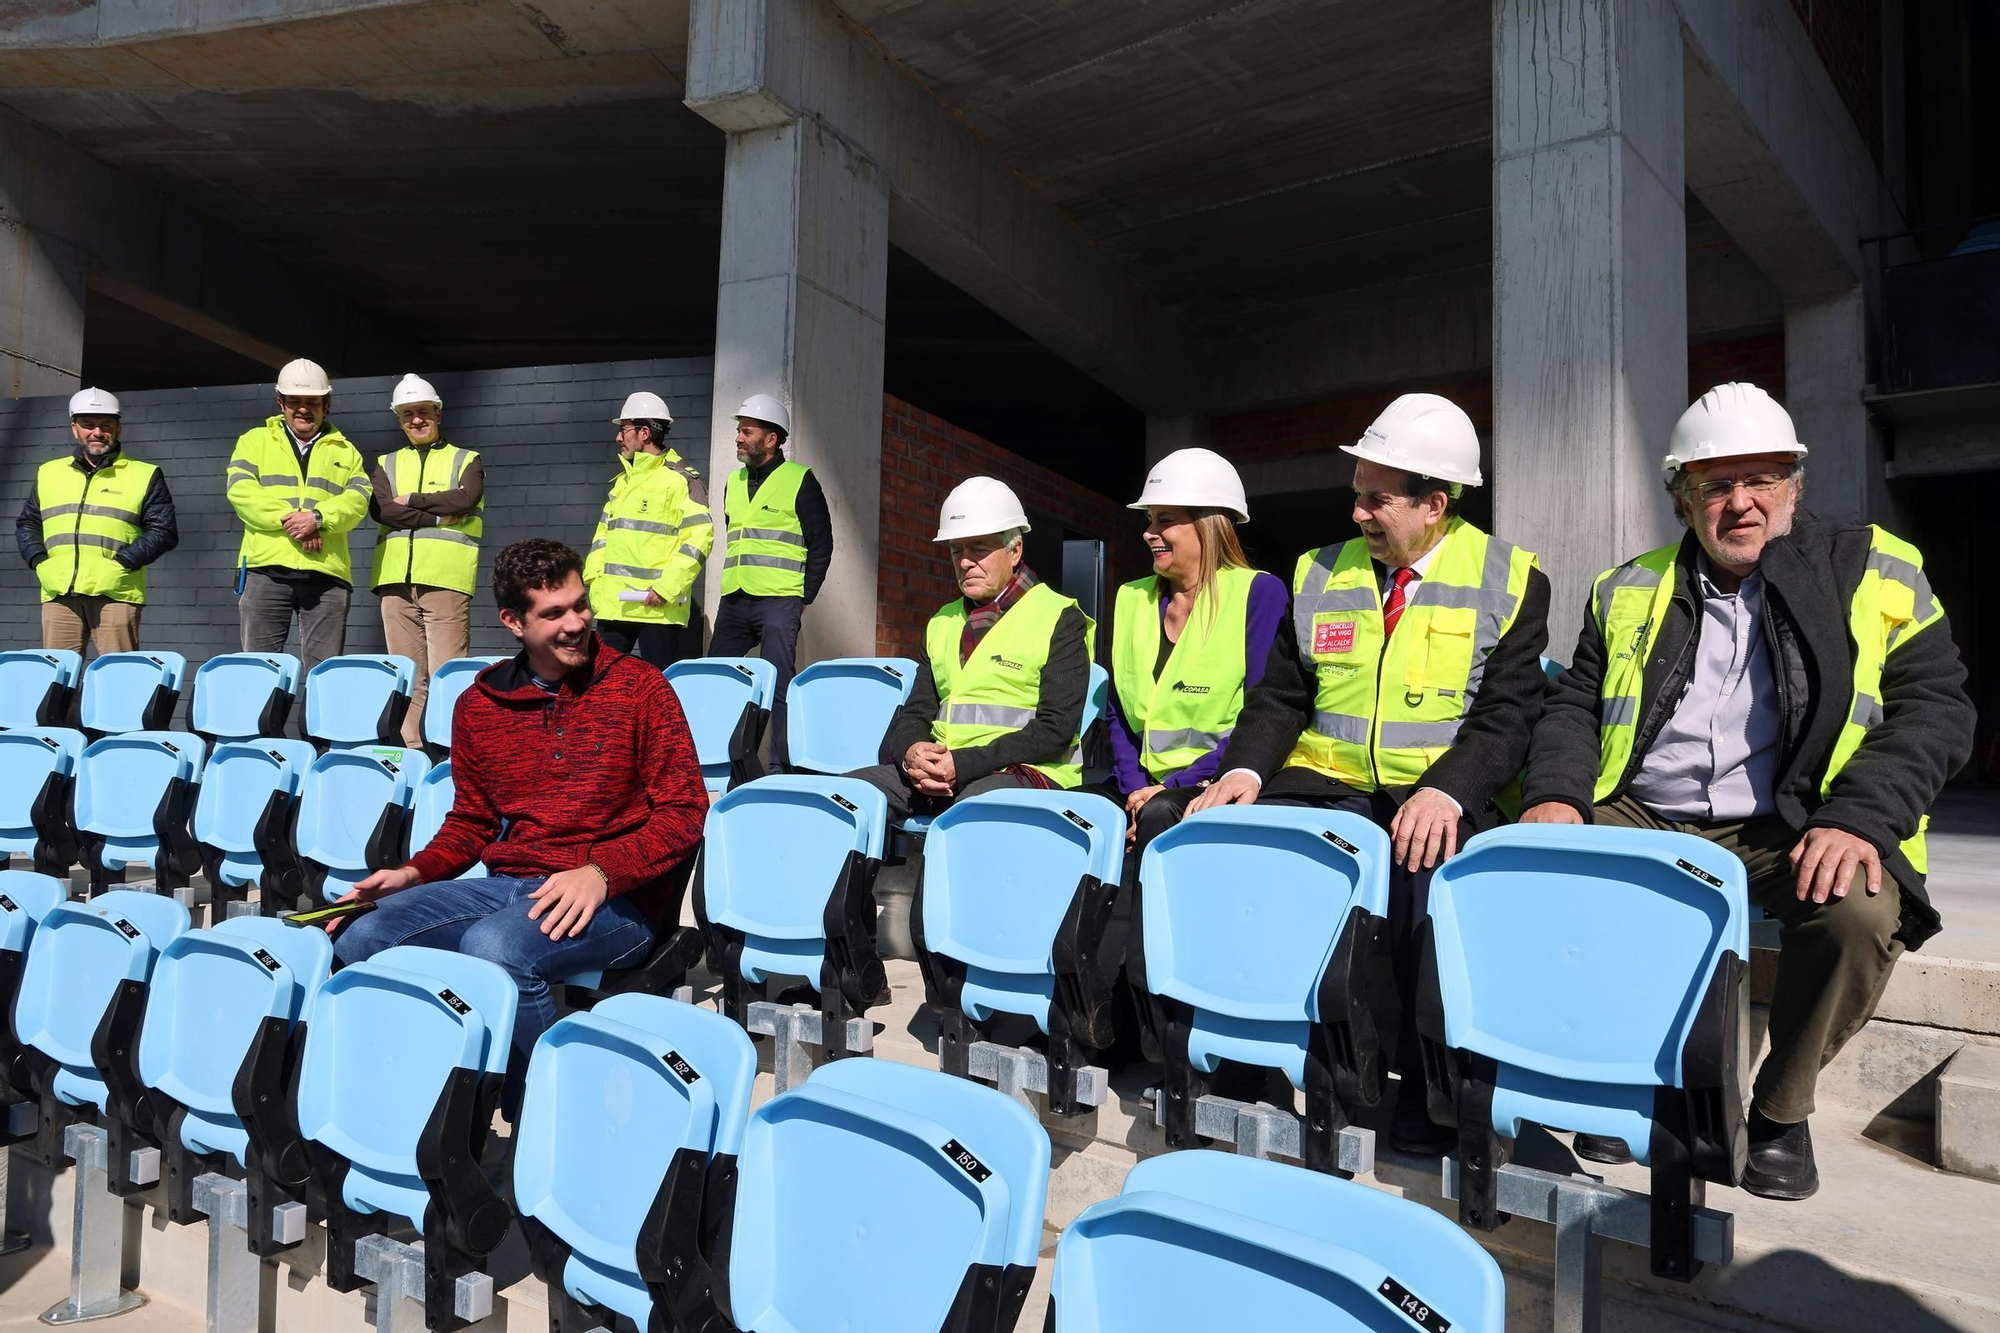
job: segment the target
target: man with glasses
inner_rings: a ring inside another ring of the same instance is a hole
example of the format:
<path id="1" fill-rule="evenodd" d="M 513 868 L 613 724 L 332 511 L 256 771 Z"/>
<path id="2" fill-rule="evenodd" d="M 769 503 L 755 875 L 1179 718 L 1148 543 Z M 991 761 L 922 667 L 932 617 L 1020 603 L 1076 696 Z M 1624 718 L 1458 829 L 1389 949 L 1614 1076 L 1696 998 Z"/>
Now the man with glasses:
<path id="1" fill-rule="evenodd" d="M 276 387 L 277 413 L 239 437 L 225 474 L 227 499 L 244 526 L 236 576 L 243 651 L 273 653 L 283 651 L 293 620 L 298 620 L 302 669 L 307 673 L 322 660 L 343 653 L 352 577 L 348 535 L 367 515 L 370 485 L 361 453 L 329 420 L 332 387 L 325 371 L 315 362 L 297 358 L 281 368 Z"/>
<path id="2" fill-rule="evenodd" d="M 153 464 L 135 459 L 121 449 L 121 407 L 115 395 L 93 387 L 74 393 L 69 404 L 74 451 L 42 464 L 16 524 L 17 546 L 41 587 L 43 647 L 83 653 L 92 644 L 98 653 L 135 651 L 146 586 L 145 567 L 174 548 L 178 541 L 175 511 L 163 472 Z"/>
<path id="3" fill-rule="evenodd" d="M 641 390 L 628 396 L 614 422 L 620 467 L 587 554 L 584 573 L 599 634 L 612 647 L 662 669 L 680 660 L 700 655 L 699 623 L 692 613 L 695 587 L 714 542 L 705 484 L 699 473 L 665 443 L 674 419 L 661 396 Z"/>
<path id="4" fill-rule="evenodd" d="M 1189 805 L 1190 813 L 1218 805 L 1256 801 L 1347 811 L 1371 819 L 1389 832 L 1393 853 L 1388 921 L 1393 969 L 1404 1012 L 1396 1059 L 1399 1080 L 1390 1143 L 1400 1151 L 1435 1154 L 1453 1145 L 1454 1133 L 1429 1119 L 1414 1014 L 1430 873 L 1471 835 L 1502 820 L 1494 800 L 1520 771 L 1541 705 L 1550 585 L 1532 553 L 1485 533 L 1456 513 L 1462 487 L 1482 484 L 1477 431 L 1466 413 L 1444 397 L 1417 392 L 1396 398 L 1346 452 L 1355 457 L 1353 517 L 1361 536 L 1302 555 L 1293 580 L 1292 614 L 1273 643 L 1261 682 L 1249 691 L 1219 765 L 1222 775 Z"/>
<path id="5" fill-rule="evenodd" d="M 470 602 L 477 578 L 484 509 L 482 464 L 477 453 L 443 440 L 441 397 L 428 381 L 409 373 L 392 392 L 391 409 L 409 444 L 376 460 L 369 511 L 379 525 L 370 584 L 379 596 L 387 652 L 410 658 L 416 665 L 416 680 L 402 730 L 404 744 L 415 748 L 423 745 L 423 716 L 430 677 L 443 663 L 470 653 Z"/>
<path id="6" fill-rule="evenodd" d="M 1874 525 L 1823 523 L 1800 506 L 1805 452 L 1787 412 L 1755 385 L 1727 383 L 1704 394 L 1677 423 L 1664 464 L 1686 536 L 1606 572 L 1595 581 L 1571 666 L 1550 688 L 1525 777 L 1523 822 L 1589 823 L 1693 833 L 1731 850 L 1746 864 L 1751 901 L 1780 922 L 1782 946 L 1769 1019 L 1770 1051 L 1752 1087 L 1746 1189 L 1772 1199 L 1805 1199 L 1819 1186 L 1807 1122 L 1819 1071 L 1872 1015 L 1897 957 L 1940 928 L 1924 892 L 1926 811 L 1950 775 L 1969 757 L 1975 712 L 1963 689 L 1966 674 L 1916 548 Z M 1629 1144 L 1579 1134 L 1576 1152 L 1593 1161 L 1627 1160 Z"/>

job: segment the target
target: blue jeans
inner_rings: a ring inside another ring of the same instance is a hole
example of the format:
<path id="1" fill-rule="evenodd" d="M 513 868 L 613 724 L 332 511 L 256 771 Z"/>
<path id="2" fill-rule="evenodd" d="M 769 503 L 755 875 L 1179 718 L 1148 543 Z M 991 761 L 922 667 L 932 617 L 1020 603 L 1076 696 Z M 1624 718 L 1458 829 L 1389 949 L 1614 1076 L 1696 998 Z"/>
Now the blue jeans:
<path id="1" fill-rule="evenodd" d="M 541 931 L 541 919 L 529 920 L 529 895 L 546 879 L 496 876 L 418 885 L 382 900 L 375 910 L 352 921 L 337 938 L 334 951 L 342 966 L 362 961 L 383 950 L 406 944 L 456 951 L 493 962 L 508 972 L 520 991 L 509 1072 L 510 1091 L 520 1085 L 535 1043 L 557 1017 L 551 983 L 584 971 L 633 965 L 643 959 L 653 942 L 652 927 L 641 910 L 627 898 L 610 898 L 596 911 L 582 934 L 556 942 Z"/>

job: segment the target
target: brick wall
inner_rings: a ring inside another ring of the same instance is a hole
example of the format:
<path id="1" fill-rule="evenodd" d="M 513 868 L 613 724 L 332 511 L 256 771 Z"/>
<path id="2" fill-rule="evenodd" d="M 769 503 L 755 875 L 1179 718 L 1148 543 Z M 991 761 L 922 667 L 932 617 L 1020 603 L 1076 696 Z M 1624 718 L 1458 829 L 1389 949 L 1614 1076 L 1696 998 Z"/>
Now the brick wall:
<path id="1" fill-rule="evenodd" d="M 615 468 L 609 421 L 627 393 L 642 386 L 661 392 L 677 415 L 673 434 L 696 458 L 706 455 L 712 361 L 704 357 L 430 375 L 445 403 L 446 436 L 483 455 L 488 497 L 481 579 L 483 588 L 493 554 L 513 540 L 540 534 L 587 546 Z M 240 646 L 233 582 L 241 526 L 224 498 L 222 475 L 238 434 L 274 411 L 269 385 L 124 393 L 124 443 L 135 456 L 162 466 L 176 502 L 181 545 L 150 569 L 142 643 L 183 653 L 193 664 Z M 42 461 L 70 448 L 66 396 L 0 401 L 0 515 L 12 526 Z M 333 420 L 369 459 L 404 442 L 387 408 L 393 377 L 336 381 Z M 11 648 L 39 645 L 38 592 L 26 565 L 9 555 L 0 579 L 0 643 Z M 375 525 L 366 521 L 349 536 L 357 584 L 348 623 L 348 651 L 382 651 L 384 642 L 376 599 L 365 587 L 375 539 Z M 476 653 L 509 651 L 512 644 L 488 595 L 474 597 L 472 646 Z"/>
<path id="2" fill-rule="evenodd" d="M 1786 389 L 1785 344 L 1782 332 L 1694 345 L 1688 349 L 1689 402 L 1714 386 L 1728 382 L 1747 382 L 1755 384 L 1783 403 Z"/>
<path id="3" fill-rule="evenodd" d="M 1792 0 L 1792 6 L 1878 166 L 1882 163 L 1883 143 L 1881 66 L 1882 0 Z"/>
<path id="4" fill-rule="evenodd" d="M 924 627 L 937 608 L 956 595 L 954 583 L 933 539 L 943 498 L 956 484 L 974 475 L 996 476 L 1014 489 L 1031 513 L 1047 513 L 1073 534 L 1107 541 L 1113 583 L 1142 576 L 1147 569 L 1134 534 L 1133 516 L 1124 506 L 888 394 L 884 396 L 882 455 L 882 526 L 879 551 L 877 651 L 883 655 L 920 656 Z M 1036 572 L 1052 581 L 1061 571 L 1042 567 Z"/>

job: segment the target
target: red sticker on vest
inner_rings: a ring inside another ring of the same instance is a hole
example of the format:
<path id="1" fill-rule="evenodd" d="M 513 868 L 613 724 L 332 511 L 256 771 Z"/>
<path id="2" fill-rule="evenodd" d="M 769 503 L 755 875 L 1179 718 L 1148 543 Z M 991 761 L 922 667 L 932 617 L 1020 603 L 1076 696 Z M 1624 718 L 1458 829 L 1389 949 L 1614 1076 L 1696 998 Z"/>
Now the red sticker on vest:
<path id="1" fill-rule="evenodd" d="M 1354 650 L 1356 630 L 1356 620 L 1349 619 L 1335 622 L 1316 621 L 1314 625 L 1312 652 L 1317 655 L 1348 653 Z"/>

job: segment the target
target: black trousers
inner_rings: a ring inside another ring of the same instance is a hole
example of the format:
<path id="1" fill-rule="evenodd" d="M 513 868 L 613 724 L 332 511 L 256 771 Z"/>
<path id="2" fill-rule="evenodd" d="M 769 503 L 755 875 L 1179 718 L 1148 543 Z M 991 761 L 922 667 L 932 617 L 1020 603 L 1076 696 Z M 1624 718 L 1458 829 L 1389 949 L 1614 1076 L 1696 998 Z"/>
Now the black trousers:
<path id="1" fill-rule="evenodd" d="M 1117 1034 L 1115 1044 L 1102 1058 L 1113 1069 L 1143 1058 L 1157 1058 L 1157 1035 L 1151 1031 L 1152 1010 L 1133 985 L 1128 956 L 1133 908 L 1139 889 L 1139 870 L 1145 849 L 1152 840 L 1181 821 L 1189 804 L 1200 794 L 1202 787 L 1179 788 L 1169 787 L 1152 797 L 1130 821 L 1133 837 L 1126 853 L 1121 884 L 1100 949 L 1102 965 L 1117 968 L 1114 1021 Z M 1105 797 L 1123 810 L 1126 799 L 1114 784 L 1081 789 Z"/>
<path id="2" fill-rule="evenodd" d="M 682 660 L 700 655 L 698 628 L 692 625 L 681 626 L 652 622 L 600 619 L 594 624 L 601 637 L 614 648 L 662 669 Z"/>
<path id="3" fill-rule="evenodd" d="M 714 657 L 746 657 L 753 648 L 776 669 L 777 681 L 770 730 L 770 757 L 774 765 L 782 767 L 789 761 L 786 740 L 786 701 L 788 688 L 795 671 L 796 653 L 804 606 L 803 597 L 761 597 L 737 591 L 720 597 L 708 654 Z"/>

